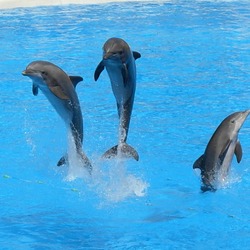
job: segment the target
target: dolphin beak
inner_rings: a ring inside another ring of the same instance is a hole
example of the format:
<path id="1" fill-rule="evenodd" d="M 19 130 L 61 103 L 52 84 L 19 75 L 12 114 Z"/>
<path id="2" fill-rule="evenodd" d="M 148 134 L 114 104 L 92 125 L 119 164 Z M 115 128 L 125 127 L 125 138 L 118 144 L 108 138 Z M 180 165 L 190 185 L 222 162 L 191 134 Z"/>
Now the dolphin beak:
<path id="1" fill-rule="evenodd" d="M 242 124 L 242 126 L 244 122 L 247 118 L 250 113 L 250 110 L 245 110 L 247 111 L 243 111 L 241 114 L 241 118 L 238 118 L 241 120 Z"/>
<path id="2" fill-rule="evenodd" d="M 250 110 L 246 110 L 242 112 L 242 115 L 245 121 L 246 117 L 247 118 L 250 113 Z"/>
<path id="3" fill-rule="evenodd" d="M 27 76 L 28 75 L 25 69 L 23 72 L 22 70 L 22 75 Z"/>
<path id="4" fill-rule="evenodd" d="M 243 113 L 246 113 L 247 117 L 250 113 L 250 110 L 247 110 Z"/>
<path id="5" fill-rule="evenodd" d="M 103 54 L 103 59 L 106 60 L 110 58 L 113 54 L 109 52 Z"/>
<path id="6" fill-rule="evenodd" d="M 34 76 L 38 74 L 39 73 L 35 71 L 30 69 L 25 69 L 27 70 L 22 71 L 22 75 L 27 76 Z"/>

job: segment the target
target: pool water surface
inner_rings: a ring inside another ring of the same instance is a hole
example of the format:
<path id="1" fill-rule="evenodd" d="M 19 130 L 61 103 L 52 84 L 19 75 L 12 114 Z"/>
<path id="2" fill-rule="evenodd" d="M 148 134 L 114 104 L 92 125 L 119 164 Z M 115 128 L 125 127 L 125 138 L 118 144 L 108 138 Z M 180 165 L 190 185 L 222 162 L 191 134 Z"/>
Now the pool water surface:
<path id="1" fill-rule="evenodd" d="M 222 187 L 215 192 L 200 193 L 200 175 L 192 169 L 194 161 L 203 153 L 212 134 L 224 118 L 234 112 L 250 109 L 250 4 L 246 1 L 181 1 L 112 3 L 99 5 L 69 5 L 57 7 L 20 8 L 0 11 L 1 25 L 0 34 L 1 44 L 0 73 L 0 131 L 1 137 L 0 154 L 0 241 L 1 249 L 242 249 L 250 249 L 250 121 L 248 117 L 238 135 L 243 149 L 243 157 L 240 164 L 233 160 L 229 177 Z M 57 65 L 70 75 L 80 75 L 84 79 L 76 88 L 82 109 L 84 126 L 84 150 L 93 164 L 93 173 L 91 177 L 76 165 L 58 168 L 56 163 L 70 147 L 67 133 L 64 123 L 41 92 L 33 97 L 31 80 L 21 74 L 28 64 L 36 60 L 47 60 Z M 109 37 L 120 37 L 127 41 L 132 50 L 140 52 L 141 58 L 136 60 L 137 72 L 137 85 L 128 141 L 139 153 L 140 160 L 126 159 L 103 160 L 101 156 L 108 149 L 116 144 L 118 136 L 118 120 L 115 100 L 107 73 L 103 72 L 97 82 L 94 81 L 94 71 L 102 57 L 102 46 Z"/>

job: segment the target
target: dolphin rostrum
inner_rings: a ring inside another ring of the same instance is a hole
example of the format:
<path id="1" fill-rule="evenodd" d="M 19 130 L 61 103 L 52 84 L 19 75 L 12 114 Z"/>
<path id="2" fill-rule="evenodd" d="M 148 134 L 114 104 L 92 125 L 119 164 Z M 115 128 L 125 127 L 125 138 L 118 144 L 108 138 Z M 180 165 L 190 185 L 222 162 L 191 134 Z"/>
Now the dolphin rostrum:
<path id="1" fill-rule="evenodd" d="M 107 151 L 104 155 L 104 157 L 108 158 L 116 156 L 119 151 L 124 155 L 128 157 L 132 157 L 137 160 L 139 160 L 139 156 L 137 152 L 133 147 L 129 146 L 126 142 L 127 139 L 130 121 L 133 105 L 136 86 L 136 69 L 135 60 L 141 57 L 140 53 L 131 51 L 129 45 L 123 40 L 119 38 L 109 38 L 105 43 L 103 47 L 103 58 L 97 67 L 95 71 L 94 76 L 95 81 L 98 79 L 101 73 L 104 69 L 106 67 L 111 83 L 113 93 L 116 99 L 119 119 L 119 139 L 118 144 Z"/>
<path id="2" fill-rule="evenodd" d="M 202 191 L 216 191 L 216 185 L 220 177 L 224 178 L 227 177 L 231 164 L 233 156 L 235 153 L 238 164 L 242 158 L 242 148 L 239 140 L 238 139 L 238 134 L 245 120 L 249 114 L 250 110 L 247 110 L 242 112 L 236 112 L 230 115 L 223 120 L 214 133 L 211 138 L 205 150 L 204 154 L 197 159 L 193 164 L 193 168 L 199 168 L 201 171 L 201 178 L 203 185 L 201 188 Z"/>
<path id="3" fill-rule="evenodd" d="M 60 116 L 64 121 L 67 127 L 71 131 L 74 141 L 78 155 L 83 159 L 84 165 L 90 172 L 92 168 L 89 160 L 82 150 L 83 132 L 83 121 L 82 114 L 77 94 L 75 90 L 77 83 L 83 80 L 81 76 L 68 76 L 62 69 L 55 65 L 49 62 L 45 61 L 34 61 L 29 64 L 22 74 L 31 78 L 33 82 L 32 90 L 34 95 L 38 95 L 38 89 L 40 89 L 47 98 L 52 105 Z M 66 163 L 67 157 L 62 157 L 57 164 L 58 166 L 62 165 Z"/>

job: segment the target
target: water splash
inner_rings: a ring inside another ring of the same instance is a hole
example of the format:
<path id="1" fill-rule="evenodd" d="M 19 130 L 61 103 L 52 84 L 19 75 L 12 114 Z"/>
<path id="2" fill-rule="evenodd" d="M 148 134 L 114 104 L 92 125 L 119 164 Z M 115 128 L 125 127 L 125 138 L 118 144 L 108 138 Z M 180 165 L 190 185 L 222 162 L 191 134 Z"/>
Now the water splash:
<path id="1" fill-rule="evenodd" d="M 93 189 L 95 189 L 100 197 L 108 201 L 113 202 L 119 202 L 129 197 L 143 197 L 146 193 L 147 188 L 148 184 L 138 177 L 128 172 L 126 166 L 127 161 L 122 158 L 118 158 L 110 160 L 100 160 L 98 164 L 95 165 L 95 170 L 93 174 L 94 179 L 92 184 Z"/>
<path id="2" fill-rule="evenodd" d="M 141 197 L 145 196 L 147 189 L 149 185 L 144 181 L 140 178 L 128 172 L 126 166 L 128 161 L 120 156 L 118 154 L 118 157 L 110 160 L 102 159 L 102 158 L 93 162 L 93 169 L 91 175 L 89 174 L 88 169 L 84 167 L 84 163 L 77 153 L 73 137 L 71 133 L 69 133 L 68 140 L 68 171 L 66 175 L 65 180 L 70 182 L 80 178 L 87 184 L 91 191 L 95 192 L 100 198 L 105 200 L 109 202 L 119 202 L 124 200 L 129 197 Z"/>
<path id="3" fill-rule="evenodd" d="M 88 170 L 85 166 L 84 160 L 82 158 L 77 152 L 77 151 L 74 138 L 71 131 L 68 131 L 68 145 L 67 158 L 68 172 L 66 177 L 65 178 L 66 181 L 73 181 L 78 178 L 81 178 L 85 180 L 87 182 L 90 177 L 90 175 Z"/>
<path id="4" fill-rule="evenodd" d="M 225 189 L 230 188 L 236 183 L 240 183 L 242 179 L 242 178 L 239 174 L 234 171 L 234 169 L 231 169 L 229 174 L 226 177 L 223 173 L 223 176 L 222 174 L 218 176 L 218 182 L 217 180 L 218 189 Z"/>
<path id="5" fill-rule="evenodd" d="M 242 178 L 239 173 L 237 173 L 233 168 L 231 169 L 230 169 L 229 173 L 225 173 L 224 171 L 220 171 L 216 174 L 215 179 L 213 183 L 213 185 L 216 190 L 221 189 L 225 189 L 230 188 L 236 183 L 240 183 L 242 180 Z M 194 169 L 194 174 L 200 179 L 201 172 L 200 169 Z"/>
<path id="6" fill-rule="evenodd" d="M 32 134 L 34 129 L 33 128 L 29 121 L 30 119 L 29 111 L 25 106 L 24 110 L 25 114 L 24 119 L 24 132 L 25 138 L 27 145 L 31 148 L 30 153 L 31 156 L 34 156 L 36 149 L 36 145 L 33 140 Z"/>

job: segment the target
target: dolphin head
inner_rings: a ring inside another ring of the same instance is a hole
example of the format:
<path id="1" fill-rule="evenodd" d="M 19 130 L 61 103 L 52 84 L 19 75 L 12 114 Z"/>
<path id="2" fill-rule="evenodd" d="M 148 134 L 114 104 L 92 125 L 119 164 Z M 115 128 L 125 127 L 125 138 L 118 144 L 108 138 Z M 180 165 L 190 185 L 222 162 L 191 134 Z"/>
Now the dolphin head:
<path id="1" fill-rule="evenodd" d="M 73 76 L 70 78 L 62 69 L 55 65 L 49 62 L 45 61 L 35 61 L 30 63 L 22 73 L 23 75 L 31 78 L 33 82 L 33 95 L 37 95 L 39 87 L 48 98 L 47 94 L 51 92 L 55 96 L 63 100 L 76 100 L 78 103 L 78 99 L 74 89 L 74 87 L 78 82 L 82 80 L 82 78 Z"/>
<path id="2" fill-rule="evenodd" d="M 55 67 L 51 67 L 54 65 L 50 63 L 45 61 L 35 61 L 31 63 L 30 63 L 22 73 L 25 76 L 27 76 L 31 78 L 34 82 L 42 84 L 42 83 L 47 81 L 47 79 L 53 74 L 52 70 L 53 71 L 57 68 Z"/>
<path id="3" fill-rule="evenodd" d="M 108 59 L 115 60 L 119 60 L 123 63 L 126 63 L 128 57 L 131 52 L 129 46 L 123 39 L 117 38 L 109 38 L 105 43 L 103 47 L 103 60 L 110 60 Z"/>
<path id="4" fill-rule="evenodd" d="M 221 125 L 227 125 L 229 130 L 229 131 L 233 132 L 238 133 L 242 126 L 244 122 L 250 113 L 250 110 L 245 110 L 247 111 L 236 112 L 232 114 L 227 117 L 222 121 Z"/>
<path id="5" fill-rule="evenodd" d="M 33 94 L 37 96 L 38 86 L 41 90 L 45 91 L 50 90 L 53 94 L 62 99 L 69 99 L 69 93 L 73 93 L 74 88 L 69 77 L 62 69 L 55 65 L 49 62 L 45 61 L 32 61 L 26 68 L 22 73 L 25 76 L 27 76 L 31 78 L 33 82 Z M 74 81 L 78 81 L 74 83 L 76 84 L 80 80 L 83 78 L 79 77 L 75 80 L 73 76 L 73 81 Z"/>
<path id="6" fill-rule="evenodd" d="M 33 81 L 33 94 L 36 95 L 37 95 L 38 91 L 38 86 L 41 88 L 43 88 L 47 86 L 51 81 L 53 74 L 52 69 L 54 69 L 54 65 L 48 62 L 44 61 L 33 61 L 35 62 L 31 62 L 22 73 L 22 75 L 27 76 Z"/>

